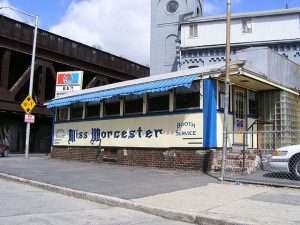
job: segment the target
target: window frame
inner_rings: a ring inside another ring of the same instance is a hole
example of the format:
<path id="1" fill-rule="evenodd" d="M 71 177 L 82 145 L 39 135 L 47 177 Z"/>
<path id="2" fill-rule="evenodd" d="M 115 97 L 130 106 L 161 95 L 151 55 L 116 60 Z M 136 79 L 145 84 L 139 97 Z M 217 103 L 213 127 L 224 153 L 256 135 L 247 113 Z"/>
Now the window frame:
<path id="1" fill-rule="evenodd" d="M 144 110 L 144 99 L 143 95 L 128 95 L 130 96 L 125 96 L 123 100 L 123 115 L 125 116 L 138 115 L 142 115 L 144 111 L 143 108 Z M 126 106 L 129 100 L 131 102 L 136 101 L 141 101 L 141 110 L 137 112 L 129 112 L 131 113 L 126 112 Z M 127 99 L 130 98 L 135 98 L 137 99 L 130 100 Z"/>
<path id="2" fill-rule="evenodd" d="M 69 121 L 70 117 L 69 119 L 69 109 L 70 111 L 69 107 L 60 107 L 62 108 L 57 108 L 56 113 L 56 122 L 60 122 Z M 60 119 L 60 116 L 61 110 L 66 110 L 66 119 Z"/>
<path id="3" fill-rule="evenodd" d="M 248 111 L 247 109 L 248 116 L 253 117 L 257 117 L 258 113 L 258 99 L 257 92 L 250 90 L 247 91 L 248 99 L 247 103 Z M 255 98 L 254 100 L 255 104 L 255 112 L 253 112 L 251 111 L 250 102 L 251 101 L 250 96 L 251 93 L 253 93 Z"/>
<path id="4" fill-rule="evenodd" d="M 80 103 L 76 104 L 72 104 L 70 107 L 70 117 L 69 115 L 70 121 L 78 120 L 82 120 L 83 119 L 84 111 L 84 104 Z M 81 108 L 81 116 L 79 117 L 80 116 L 73 118 L 72 112 L 74 112 L 71 110 L 75 108 Z"/>
<path id="5" fill-rule="evenodd" d="M 107 99 L 102 102 L 103 106 L 103 113 L 102 117 L 104 118 L 115 117 L 120 117 L 122 115 L 121 108 L 121 99 L 119 98 L 115 99 L 117 98 L 113 98 L 111 99 Z M 113 104 L 117 104 L 118 102 L 119 108 L 118 106 L 119 110 L 119 113 L 117 114 L 107 114 L 106 111 L 106 107 L 107 103 Z"/>
<path id="6" fill-rule="evenodd" d="M 147 113 L 151 114 L 158 113 L 166 112 L 170 112 L 170 100 L 171 102 L 170 95 L 170 91 L 166 91 L 168 92 L 160 92 L 147 94 Z M 159 95 L 155 97 L 152 96 L 152 98 L 156 98 L 169 96 L 168 97 L 168 103 L 166 108 L 168 109 L 156 110 L 150 110 L 149 104 L 151 99 L 151 95 Z"/>
<path id="7" fill-rule="evenodd" d="M 177 92 L 179 88 L 175 88 L 174 91 L 174 98 L 173 105 L 174 103 L 173 109 L 174 107 L 174 112 L 186 111 L 199 109 L 200 111 L 201 107 L 201 80 L 197 80 L 193 81 L 193 86 L 194 82 L 198 82 L 198 86 L 199 88 L 198 93 L 199 97 L 198 101 L 197 106 L 192 107 L 178 108 L 177 105 Z M 186 95 L 190 93 L 185 93 L 185 95 Z M 192 92 L 195 93 L 197 92 Z"/>
<path id="8" fill-rule="evenodd" d="M 101 103 L 99 102 L 87 102 L 85 105 L 85 119 L 87 119 L 100 118 L 101 107 Z M 88 109 L 89 105 L 99 106 L 98 107 L 98 115 L 92 116 L 88 116 Z"/>
<path id="9" fill-rule="evenodd" d="M 225 101 L 225 95 L 226 89 L 225 82 L 219 81 L 218 84 L 218 108 L 220 111 L 224 111 Z M 224 95 L 224 100 L 223 104 L 220 103 L 222 103 L 221 99 L 222 100 L 221 96 Z M 222 85 L 224 88 L 224 90 L 221 89 Z"/>
<path id="10" fill-rule="evenodd" d="M 190 24 L 189 27 L 189 37 L 192 38 L 197 38 L 198 36 L 198 24 Z"/>
<path id="11" fill-rule="evenodd" d="M 252 19 L 250 18 L 243 18 L 242 21 L 242 29 L 243 33 L 252 33 L 253 28 L 252 27 Z"/>
<path id="12" fill-rule="evenodd" d="M 217 92 L 218 96 L 218 109 L 220 112 L 224 112 L 224 107 L 221 107 L 221 98 L 222 100 L 221 96 L 223 93 L 224 97 L 224 106 L 225 104 L 225 95 L 226 89 L 225 82 L 219 80 L 218 83 L 218 88 Z M 229 91 L 228 108 L 228 112 L 231 113 L 233 112 L 232 105 L 232 98 L 233 98 L 232 94 L 233 94 L 232 86 L 230 83 L 229 87 Z M 220 91 L 220 88 L 223 83 L 224 87 L 224 91 Z"/>

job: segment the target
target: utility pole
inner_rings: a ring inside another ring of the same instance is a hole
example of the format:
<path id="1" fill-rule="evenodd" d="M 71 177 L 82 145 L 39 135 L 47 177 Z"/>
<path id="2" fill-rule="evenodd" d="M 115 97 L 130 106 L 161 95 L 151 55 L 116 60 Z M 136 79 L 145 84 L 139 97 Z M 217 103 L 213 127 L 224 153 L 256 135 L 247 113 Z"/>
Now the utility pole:
<path id="1" fill-rule="evenodd" d="M 230 74 L 231 54 L 231 0 L 227 0 L 227 12 L 226 33 L 226 64 L 225 85 L 225 95 L 224 110 L 223 131 L 223 142 L 222 161 L 221 178 L 220 178 L 222 183 L 224 181 L 225 171 L 226 161 L 227 147 L 227 143 L 228 123 L 228 116 L 229 104 L 229 100 Z"/>

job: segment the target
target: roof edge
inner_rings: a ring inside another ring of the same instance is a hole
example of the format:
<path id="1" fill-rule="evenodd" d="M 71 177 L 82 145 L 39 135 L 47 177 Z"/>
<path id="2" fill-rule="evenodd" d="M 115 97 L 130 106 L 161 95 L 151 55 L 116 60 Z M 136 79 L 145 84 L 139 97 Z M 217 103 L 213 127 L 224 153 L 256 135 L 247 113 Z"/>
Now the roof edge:
<path id="1" fill-rule="evenodd" d="M 298 14 L 300 13 L 300 9 L 298 6 L 297 8 L 283 9 L 271 10 L 267 11 L 253 12 L 249 12 L 232 14 L 232 20 L 237 19 L 253 17 L 259 17 L 276 16 L 294 14 Z M 182 24 L 187 24 L 196 22 L 200 23 L 202 22 L 206 22 L 221 21 L 226 20 L 226 15 L 221 15 L 219 16 L 211 16 L 197 17 L 193 17 L 186 20 L 181 23 Z"/>

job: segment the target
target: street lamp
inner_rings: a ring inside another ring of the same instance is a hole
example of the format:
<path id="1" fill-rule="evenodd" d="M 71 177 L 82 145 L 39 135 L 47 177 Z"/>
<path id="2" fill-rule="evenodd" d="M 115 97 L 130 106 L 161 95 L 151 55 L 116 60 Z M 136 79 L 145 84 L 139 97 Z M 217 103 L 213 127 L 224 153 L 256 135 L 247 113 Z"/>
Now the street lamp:
<path id="1" fill-rule="evenodd" d="M 11 7 L 6 6 L 4 7 L 0 7 L 0 10 L 6 9 L 14 11 L 18 13 L 24 14 L 25 15 L 34 18 L 35 20 L 34 36 L 33 40 L 32 57 L 31 61 L 30 80 L 28 96 L 32 96 L 33 91 L 34 75 L 35 60 L 36 50 L 37 35 L 38 29 L 38 16 L 34 15 L 33 15 L 22 10 Z M 25 152 L 25 158 L 28 159 L 29 157 L 29 151 L 30 133 L 30 123 L 27 123 L 26 129 L 26 133 Z"/>

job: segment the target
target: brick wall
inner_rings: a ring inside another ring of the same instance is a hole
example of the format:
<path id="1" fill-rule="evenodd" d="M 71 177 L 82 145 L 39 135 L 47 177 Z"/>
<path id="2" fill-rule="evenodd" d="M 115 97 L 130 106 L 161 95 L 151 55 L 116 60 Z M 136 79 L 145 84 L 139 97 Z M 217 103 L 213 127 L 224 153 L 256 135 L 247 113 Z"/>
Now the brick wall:
<path id="1" fill-rule="evenodd" d="M 189 169 L 194 170 L 201 170 L 206 171 L 210 169 L 213 155 L 211 151 L 197 150 L 173 150 L 157 149 L 153 150 L 149 149 L 105 149 L 104 151 L 100 151 L 96 148 L 58 147 L 53 147 L 51 155 L 52 158 L 68 160 L 77 160 L 91 162 L 89 161 L 108 162 L 112 162 L 123 165 L 134 166 L 156 167 L 163 168 Z"/>
<path id="2" fill-rule="evenodd" d="M 68 160 L 77 160 L 89 162 L 95 161 L 100 162 L 109 162 L 123 165 L 165 168 L 184 169 L 208 171 L 216 172 L 221 170 L 222 155 L 222 151 L 194 150 L 175 150 L 157 149 L 153 150 L 149 149 L 106 149 L 100 152 L 98 148 L 62 147 L 53 147 L 51 155 L 52 158 Z M 227 154 L 226 165 L 226 172 L 245 172 L 249 174 L 256 171 L 258 163 L 257 155 L 252 152 L 248 152 L 244 155 L 241 153 L 234 153 L 229 151 Z"/>

